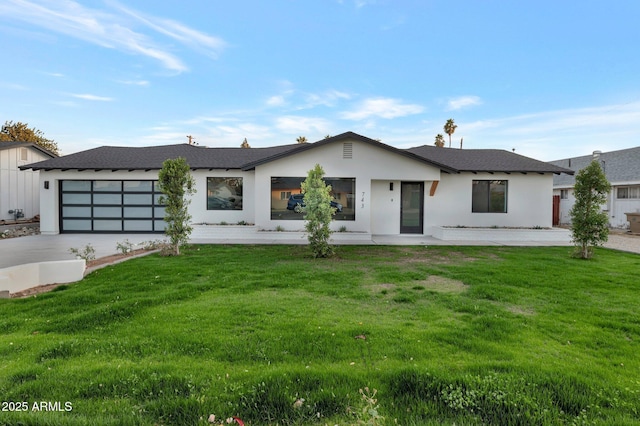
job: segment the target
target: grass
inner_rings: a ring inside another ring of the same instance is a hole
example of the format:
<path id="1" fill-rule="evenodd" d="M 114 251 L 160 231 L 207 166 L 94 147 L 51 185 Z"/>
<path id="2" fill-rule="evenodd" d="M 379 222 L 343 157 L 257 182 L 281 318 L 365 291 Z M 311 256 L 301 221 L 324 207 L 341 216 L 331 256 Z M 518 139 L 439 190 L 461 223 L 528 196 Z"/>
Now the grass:
<path id="1" fill-rule="evenodd" d="M 570 257 L 570 248 L 405 247 L 339 247 L 336 258 L 314 260 L 298 246 L 192 246 L 178 259 L 150 255 L 98 270 L 80 282 L 28 299 L 0 300 L 0 396 L 0 425 L 206 425 L 210 414 L 221 420 L 236 415 L 250 425 L 355 424 L 435 425 L 440 424 L 640 424 L 640 256 L 600 248 L 591 262 Z M 16 402 L 27 402 L 27 411 L 16 411 Z"/>

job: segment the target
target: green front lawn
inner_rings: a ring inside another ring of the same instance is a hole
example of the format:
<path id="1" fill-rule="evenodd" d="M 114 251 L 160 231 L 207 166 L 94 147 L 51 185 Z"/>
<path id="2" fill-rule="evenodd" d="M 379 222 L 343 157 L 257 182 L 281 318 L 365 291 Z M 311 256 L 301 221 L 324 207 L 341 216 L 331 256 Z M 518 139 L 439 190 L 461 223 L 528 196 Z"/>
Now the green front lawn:
<path id="1" fill-rule="evenodd" d="M 153 255 L 98 270 L 79 283 L 28 299 L 0 301 L 0 394 L 2 398 L 0 424 L 49 425 L 207 425 L 210 413 L 219 421 L 235 415 L 252 425 L 327 424 L 533 424 L 640 424 L 640 256 L 602 249 L 591 262 L 570 258 L 571 248 L 404 247 L 342 246 L 333 259 L 312 259 L 303 246 L 192 246 L 178 259 Z"/>

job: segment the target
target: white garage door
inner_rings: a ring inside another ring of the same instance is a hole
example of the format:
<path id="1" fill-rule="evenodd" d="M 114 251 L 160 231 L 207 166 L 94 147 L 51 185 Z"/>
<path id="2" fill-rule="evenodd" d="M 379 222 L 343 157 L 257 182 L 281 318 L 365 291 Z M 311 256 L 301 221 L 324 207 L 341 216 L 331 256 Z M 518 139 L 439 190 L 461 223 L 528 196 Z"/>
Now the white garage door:
<path id="1" fill-rule="evenodd" d="M 114 233 L 140 233 L 163 232 L 166 224 L 164 220 L 164 207 L 159 203 L 159 199 L 162 194 L 157 185 L 157 181 L 147 180 L 65 180 L 60 182 L 60 230 L 64 233 L 82 233 L 91 232 Z"/>

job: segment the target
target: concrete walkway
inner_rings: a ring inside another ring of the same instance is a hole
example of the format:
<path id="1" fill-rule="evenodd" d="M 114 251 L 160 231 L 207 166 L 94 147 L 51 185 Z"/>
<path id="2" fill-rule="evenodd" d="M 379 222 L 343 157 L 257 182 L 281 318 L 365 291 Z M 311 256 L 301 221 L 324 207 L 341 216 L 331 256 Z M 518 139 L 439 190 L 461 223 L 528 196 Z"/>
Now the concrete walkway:
<path id="1" fill-rule="evenodd" d="M 81 250 L 89 244 L 94 248 L 96 257 L 102 257 L 118 253 L 117 244 L 127 240 L 133 244 L 164 239 L 163 234 L 63 234 L 59 235 L 38 235 L 0 240 L 0 269 L 22 264 L 38 262 L 76 259 L 69 249 L 74 248 Z M 571 244 L 559 242 L 507 242 L 485 241 L 445 241 L 422 235 L 382 236 L 352 233 L 334 233 L 332 243 L 336 245 L 399 245 L 490 246 L 566 246 Z M 303 233 L 289 232 L 258 232 L 243 238 L 209 238 L 192 238 L 191 243 L 198 244 L 294 244 L 305 245 L 307 241 Z M 623 234 L 611 234 L 609 240 L 605 247 L 637 253 L 640 253 L 640 237 Z"/>

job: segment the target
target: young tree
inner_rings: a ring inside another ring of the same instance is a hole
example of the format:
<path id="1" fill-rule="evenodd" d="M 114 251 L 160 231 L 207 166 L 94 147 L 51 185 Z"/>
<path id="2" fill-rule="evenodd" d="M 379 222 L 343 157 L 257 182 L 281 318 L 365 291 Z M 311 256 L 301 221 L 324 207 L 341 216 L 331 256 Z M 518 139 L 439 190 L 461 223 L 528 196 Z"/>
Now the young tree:
<path id="1" fill-rule="evenodd" d="M 21 142 L 34 143 L 51 152 L 59 156 L 59 150 L 57 144 L 52 140 L 45 138 L 43 132 L 37 129 L 29 128 L 27 124 L 19 122 L 15 123 L 12 121 L 6 121 L 0 131 L 0 142 Z"/>
<path id="2" fill-rule="evenodd" d="M 331 207 L 331 186 L 327 185 L 323 180 L 324 172 L 323 168 L 317 163 L 316 166 L 308 172 L 307 178 L 302 182 L 301 187 L 304 198 L 306 215 L 304 217 L 305 221 L 305 228 L 308 233 L 308 239 L 312 253 L 314 257 L 327 257 L 333 254 L 333 248 L 329 243 L 330 233 L 331 235 L 330 225 L 335 208 Z"/>
<path id="3" fill-rule="evenodd" d="M 187 197 L 195 193 L 195 182 L 190 172 L 190 168 L 185 159 L 180 157 L 175 159 L 168 159 L 163 162 L 163 166 L 159 173 L 159 181 L 160 187 L 164 195 L 160 199 L 160 203 L 165 205 L 165 216 L 164 220 L 168 223 L 165 229 L 165 233 L 169 238 L 172 251 L 174 255 L 180 255 L 180 246 L 187 243 L 192 229 L 189 223 L 191 217 L 188 212 L 188 206 L 191 202 Z"/>
<path id="4" fill-rule="evenodd" d="M 454 119 L 448 119 L 445 124 L 443 128 L 446 134 L 447 133 L 449 137 L 449 146 L 451 149 L 451 137 L 452 135 L 455 131 L 457 127 L 458 126 L 454 123 Z"/>
<path id="5" fill-rule="evenodd" d="M 575 245 L 577 254 L 584 259 L 591 258 L 594 246 L 598 246 L 607 241 L 608 237 L 608 218 L 606 212 L 602 212 L 601 207 L 606 201 L 607 195 L 611 187 L 598 161 L 594 160 L 591 164 L 578 172 L 576 176 L 574 188 L 575 203 L 570 212 L 572 224 L 572 238 Z"/>

